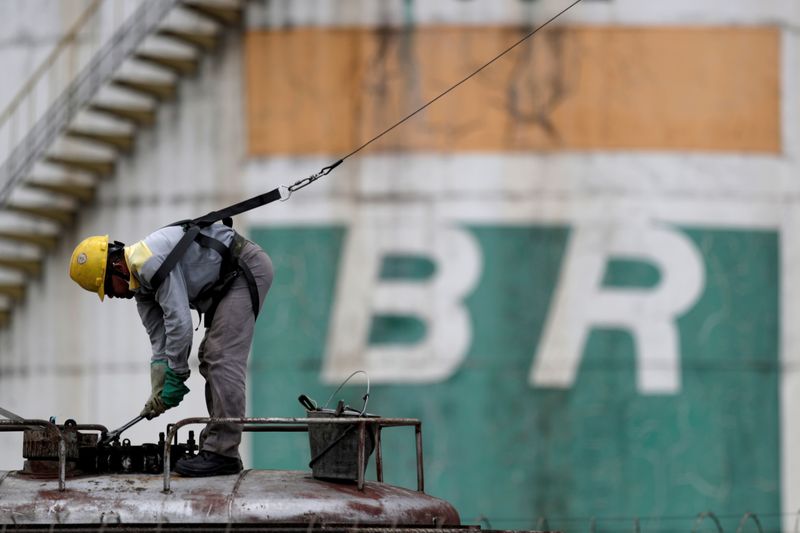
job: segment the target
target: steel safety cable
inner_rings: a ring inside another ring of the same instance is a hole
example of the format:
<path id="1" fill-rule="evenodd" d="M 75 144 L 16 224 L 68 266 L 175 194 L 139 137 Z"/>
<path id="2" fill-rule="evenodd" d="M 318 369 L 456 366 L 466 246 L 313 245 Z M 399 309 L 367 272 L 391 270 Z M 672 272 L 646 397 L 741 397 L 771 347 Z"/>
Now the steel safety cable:
<path id="1" fill-rule="evenodd" d="M 575 0 L 571 4 L 531 31 L 487 62 L 418 108 L 333 163 L 323 168 L 318 172 L 300 180 L 289 186 L 281 186 L 280 189 L 285 190 L 285 194 L 281 192 L 281 200 L 287 200 L 292 193 L 305 187 L 325 176 L 349 158 L 406 122 L 448 94 L 475 76 L 536 34 L 539 31 L 560 17 L 583 0 Z"/>
<path id="2" fill-rule="evenodd" d="M 234 216 L 278 200 L 285 201 L 289 199 L 294 192 L 307 186 L 330 173 L 334 169 L 346 160 L 404 123 L 482 71 L 564 14 L 583 0 L 574 0 L 571 4 L 543 23 L 462 79 L 438 95 L 335 162 L 323 168 L 318 172 L 300 180 L 288 186 L 282 185 L 272 190 L 194 219 L 176 223 L 184 226 L 193 225 L 199 228 L 206 227 L 216 221 L 230 219 Z"/>

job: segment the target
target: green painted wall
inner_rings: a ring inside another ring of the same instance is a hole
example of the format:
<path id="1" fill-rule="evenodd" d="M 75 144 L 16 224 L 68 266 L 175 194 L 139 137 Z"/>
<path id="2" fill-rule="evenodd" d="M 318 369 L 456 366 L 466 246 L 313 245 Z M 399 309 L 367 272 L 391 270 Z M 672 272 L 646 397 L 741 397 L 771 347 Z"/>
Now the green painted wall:
<path id="1" fill-rule="evenodd" d="M 778 279 L 779 252 L 776 232 L 681 228 L 703 255 L 707 282 L 698 303 L 678 320 L 682 377 L 679 395 L 641 395 L 636 391 L 634 341 L 628 331 L 595 329 L 588 338 L 577 381 L 567 390 L 533 388 L 527 378 L 559 276 L 570 231 L 566 226 L 469 226 L 481 249 L 483 266 L 479 283 L 466 300 L 474 335 L 466 359 L 456 373 L 444 382 L 430 385 L 373 385 L 368 411 L 386 416 L 419 418 L 423 420 L 427 492 L 453 502 L 468 523 L 485 517 L 494 528 L 532 528 L 543 515 L 555 529 L 587 531 L 592 517 L 597 517 L 596 530 L 632 530 L 632 517 L 662 517 L 662 521 L 642 520 L 643 531 L 691 530 L 694 515 L 712 509 L 732 531 L 745 511 L 757 511 L 765 527 L 777 528 L 780 509 L 778 367 L 779 312 Z M 271 254 L 276 270 L 275 282 L 259 320 L 253 351 L 250 392 L 253 416 L 298 416 L 304 413 L 295 398 L 303 392 L 323 403 L 334 390 L 319 380 L 346 227 L 255 228 L 251 236 Z M 306 435 L 255 435 L 254 461 L 257 468 L 305 468 L 309 459 Z M 398 428 L 385 432 L 386 477 L 389 482 L 414 488 L 413 430 Z M 603 283 L 608 286 L 653 287 L 661 278 L 656 266 L 629 260 L 609 261 Z M 425 324 L 412 317 L 377 317 L 373 322 L 369 342 L 411 343 L 425 335 Z M 436 268 L 420 257 L 393 257 L 384 262 L 380 275 L 386 278 L 426 279 Z M 361 386 L 349 387 L 340 395 L 353 405 L 360 405 Z"/>

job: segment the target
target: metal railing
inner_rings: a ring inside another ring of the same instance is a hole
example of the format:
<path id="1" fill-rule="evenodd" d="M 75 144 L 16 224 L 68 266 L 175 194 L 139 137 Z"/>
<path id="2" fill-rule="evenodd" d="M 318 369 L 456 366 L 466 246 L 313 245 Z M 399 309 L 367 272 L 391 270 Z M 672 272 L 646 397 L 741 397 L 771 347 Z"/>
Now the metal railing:
<path id="1" fill-rule="evenodd" d="M 146 36 L 152 33 L 180 0 L 146 0 L 125 20 L 106 42 L 98 43 L 96 52 L 84 55 L 91 56 L 85 64 L 62 64 L 71 62 L 79 63 L 80 49 L 93 27 L 102 25 L 100 5 L 102 0 L 94 0 L 9 105 L 0 115 L 0 157 L 4 161 L 0 169 L 0 207 L 5 206 L 13 190 L 76 116 L 111 78 L 122 62 L 134 52 Z M 61 85 L 58 81 L 59 71 L 66 69 L 77 74 Z"/>
<path id="2" fill-rule="evenodd" d="M 60 491 L 65 491 L 66 467 L 66 443 L 63 435 L 60 429 L 53 422 L 35 419 L 13 420 L 0 419 L 0 431 L 20 431 L 38 427 L 43 428 L 58 438 L 58 486 Z"/>
<path id="3" fill-rule="evenodd" d="M 417 419 L 403 418 L 359 417 L 327 418 L 218 418 L 196 417 L 181 420 L 169 426 L 164 448 L 163 492 L 170 493 L 170 460 L 172 443 L 177 441 L 177 431 L 186 424 L 227 423 L 242 425 L 245 431 L 308 431 L 310 426 L 332 424 L 356 427 L 358 432 L 357 459 L 358 472 L 356 481 L 359 490 L 363 489 L 365 481 L 366 437 L 367 427 L 375 433 L 376 475 L 378 482 L 383 482 L 383 471 L 381 441 L 381 429 L 387 427 L 415 427 L 417 486 L 418 492 L 424 492 L 423 454 L 422 449 L 421 421 Z"/>
<path id="4" fill-rule="evenodd" d="M 383 466 L 381 442 L 381 429 L 388 427 L 413 427 L 415 431 L 417 487 L 418 492 L 424 492 L 424 483 L 421 421 L 417 419 L 370 417 L 316 418 L 222 418 L 195 417 L 181 420 L 174 424 L 169 425 L 164 445 L 163 466 L 163 492 L 170 493 L 171 476 L 171 450 L 173 442 L 177 442 L 177 432 L 181 427 L 192 424 L 222 423 L 242 425 L 245 431 L 262 432 L 287 432 L 308 431 L 311 425 L 333 425 L 355 426 L 357 430 L 357 462 L 358 466 L 357 487 L 362 490 L 365 482 L 366 448 L 366 440 L 367 430 L 372 431 L 375 438 L 376 468 L 376 477 L 378 482 L 383 482 Z M 0 419 L 0 432 L 9 431 L 21 431 L 39 427 L 44 428 L 58 438 L 58 485 L 60 492 L 66 489 L 66 442 L 61 429 L 54 423 L 42 420 L 12 420 Z M 72 424 L 71 429 L 92 430 L 107 433 L 105 426 L 93 424 Z"/>

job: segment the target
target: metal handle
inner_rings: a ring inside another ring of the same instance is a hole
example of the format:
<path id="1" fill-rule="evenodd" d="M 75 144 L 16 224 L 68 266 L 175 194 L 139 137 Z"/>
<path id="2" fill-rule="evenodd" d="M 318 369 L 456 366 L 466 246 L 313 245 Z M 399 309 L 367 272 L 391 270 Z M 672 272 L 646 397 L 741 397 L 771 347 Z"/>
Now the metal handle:
<path id="1" fill-rule="evenodd" d="M 120 434 L 132 426 L 144 419 L 145 416 L 139 415 L 121 427 L 109 433 L 98 442 L 98 446 L 102 446 L 107 444 L 118 438 Z"/>
<path id="2" fill-rule="evenodd" d="M 357 370 L 350 374 L 339 386 L 330 396 L 322 408 L 327 408 L 327 407 L 331 400 L 342 388 L 353 377 L 358 374 L 364 374 L 366 378 L 366 392 L 362 399 L 364 402 L 362 409 L 359 416 L 363 416 L 366 411 L 369 397 L 370 393 L 370 384 L 369 377 L 366 371 L 362 370 Z"/>

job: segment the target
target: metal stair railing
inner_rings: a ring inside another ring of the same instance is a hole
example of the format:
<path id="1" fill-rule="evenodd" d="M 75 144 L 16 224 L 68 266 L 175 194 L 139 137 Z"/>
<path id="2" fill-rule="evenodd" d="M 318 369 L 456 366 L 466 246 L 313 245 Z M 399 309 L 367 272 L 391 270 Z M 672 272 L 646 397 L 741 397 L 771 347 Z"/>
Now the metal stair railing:
<path id="1" fill-rule="evenodd" d="M 86 106 L 104 85 L 108 83 L 115 72 L 127 58 L 134 53 L 145 37 L 153 33 L 180 0 L 147 0 L 130 16 L 80 71 L 63 92 L 53 102 L 19 142 L 9 152 L 0 169 L 0 207 L 7 205 L 10 196 L 16 186 L 42 157 L 57 138 L 69 125 L 78 112 Z M 18 96 L 0 117 L 0 132 L 8 133 L 10 145 L 16 140 L 13 132 L 18 114 L 22 112 L 25 88 L 29 90 L 42 79 L 47 69 L 52 66 L 63 47 L 59 46 L 26 85 Z M 95 0 L 81 17 L 75 27 L 64 39 L 75 38 L 74 32 L 97 10 L 100 0 Z"/>
<path id="2" fill-rule="evenodd" d="M 20 121 L 27 117 L 28 127 L 32 125 L 36 112 L 37 97 L 45 76 L 48 76 L 47 89 L 52 93 L 55 90 L 53 76 L 58 67 L 57 62 L 68 54 L 79 55 L 79 48 L 83 33 L 97 15 L 101 4 L 101 0 L 93 0 L 58 43 L 47 57 L 34 71 L 6 107 L 0 114 L 0 130 L 8 137 L 6 142 L 7 156 L 11 151 L 11 144 L 19 140 L 17 133 L 20 128 Z"/>

